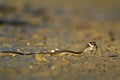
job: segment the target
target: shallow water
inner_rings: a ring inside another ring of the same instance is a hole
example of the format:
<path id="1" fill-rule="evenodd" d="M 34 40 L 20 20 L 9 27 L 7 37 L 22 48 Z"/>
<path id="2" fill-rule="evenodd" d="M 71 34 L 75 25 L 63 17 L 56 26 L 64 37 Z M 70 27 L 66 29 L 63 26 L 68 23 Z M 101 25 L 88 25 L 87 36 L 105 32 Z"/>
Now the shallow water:
<path id="1" fill-rule="evenodd" d="M 32 53 L 47 52 L 57 49 L 62 50 L 69 50 L 78 51 L 82 50 L 87 43 L 91 41 L 95 41 L 98 46 L 98 50 L 97 54 L 91 53 L 85 53 L 79 56 L 63 55 L 65 56 L 52 56 L 45 54 L 39 55 L 41 54 L 29 55 L 16 55 L 13 53 L 0 53 L 0 78 L 3 80 L 21 80 L 22 77 L 25 80 L 30 80 L 34 79 L 39 80 L 39 79 L 44 80 L 63 80 L 67 79 L 76 80 L 82 79 L 83 80 L 107 80 L 105 79 L 112 80 L 119 80 L 120 72 L 120 64 L 119 66 L 120 58 L 120 46 L 119 48 L 120 42 L 120 33 L 119 22 L 120 18 L 119 13 L 120 13 L 119 8 L 119 1 L 117 0 L 112 1 L 112 0 L 99 1 L 91 0 L 79 0 L 81 1 L 76 0 L 72 1 L 73 0 L 56 0 L 58 1 L 52 0 L 45 1 L 41 0 L 40 1 L 36 0 L 29 0 L 29 6 L 25 7 L 26 3 L 22 0 L 13 0 L 10 2 L 7 1 L 7 5 L 15 7 L 16 9 L 8 7 L 2 8 L 0 11 L 0 47 L 0 51 L 10 50 L 11 51 L 20 51 L 26 54 Z M 21 20 L 25 21 L 26 24 L 21 23 Z M 16 4 L 19 3 L 19 5 Z"/>

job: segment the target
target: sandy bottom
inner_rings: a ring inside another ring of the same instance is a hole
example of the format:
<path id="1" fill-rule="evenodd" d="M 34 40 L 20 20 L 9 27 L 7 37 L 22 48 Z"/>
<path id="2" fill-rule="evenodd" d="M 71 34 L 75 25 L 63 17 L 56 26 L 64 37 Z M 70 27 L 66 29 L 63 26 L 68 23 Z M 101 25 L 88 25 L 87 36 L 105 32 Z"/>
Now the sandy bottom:
<path id="1" fill-rule="evenodd" d="M 0 71 L 0 79 L 5 80 L 22 80 L 20 79 L 29 80 L 70 80 L 119 80 L 120 78 L 120 41 L 120 24 L 117 17 L 108 13 L 110 12 L 101 12 L 99 15 L 96 10 L 91 11 L 95 13 L 89 13 L 88 7 L 82 6 L 86 9 L 83 10 L 77 2 L 70 2 L 65 5 L 64 1 L 60 3 L 56 2 L 52 3 L 53 2 L 49 3 L 41 1 L 40 6 L 28 7 L 22 6 L 21 8 L 19 5 L 17 10 L 13 8 L 8 7 L 1 9 L 0 14 L 1 18 L 0 19 Z M 81 51 L 84 47 L 89 41 L 95 41 L 98 47 L 98 51 L 95 55 L 94 52 L 88 53 L 84 53 L 80 56 L 70 55 L 66 55 L 60 56 L 62 55 L 51 56 L 47 54 L 43 54 L 41 55 L 35 53 L 44 52 L 49 52 L 56 49 L 62 50 L 66 50 Z M 25 54 L 34 53 L 33 55 L 23 55 L 12 53 L 2 53 L 2 51 L 8 51 L 21 52 Z M 104 17 L 97 17 L 103 15 L 104 13 Z M 92 10 L 93 7 L 89 8 Z M 108 16 L 113 16 L 112 18 Z"/>

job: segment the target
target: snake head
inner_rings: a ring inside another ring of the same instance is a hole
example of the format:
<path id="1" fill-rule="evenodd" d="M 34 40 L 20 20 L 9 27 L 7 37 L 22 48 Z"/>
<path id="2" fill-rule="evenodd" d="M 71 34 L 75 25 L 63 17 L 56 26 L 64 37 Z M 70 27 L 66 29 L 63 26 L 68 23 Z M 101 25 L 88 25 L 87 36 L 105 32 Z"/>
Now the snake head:
<path id="1" fill-rule="evenodd" d="M 97 47 L 98 49 L 96 42 L 92 41 L 88 43 L 85 47 L 83 51 L 86 52 L 90 51 L 91 52 L 95 52 L 96 55 L 97 51 Z"/>

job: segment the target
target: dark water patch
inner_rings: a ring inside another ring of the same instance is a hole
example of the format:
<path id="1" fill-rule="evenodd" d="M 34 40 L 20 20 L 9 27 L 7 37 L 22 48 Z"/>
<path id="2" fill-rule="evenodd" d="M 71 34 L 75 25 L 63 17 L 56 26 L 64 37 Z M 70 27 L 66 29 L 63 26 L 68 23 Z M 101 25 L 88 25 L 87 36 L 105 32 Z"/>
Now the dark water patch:
<path id="1" fill-rule="evenodd" d="M 0 25 L 4 24 L 11 25 L 25 25 L 30 23 L 26 20 L 20 17 L 11 16 L 9 15 L 10 16 L 0 17 Z"/>
<path id="2" fill-rule="evenodd" d="M 16 7 L 8 5 L 2 4 L 0 6 L 0 12 L 11 12 L 16 11 Z"/>
<path id="3" fill-rule="evenodd" d="M 49 22 L 50 21 L 49 10 L 47 8 L 43 7 L 36 8 L 29 6 L 25 6 L 24 11 L 26 14 L 29 14 L 33 16 L 34 17 L 42 18 L 40 19 L 44 22 Z"/>

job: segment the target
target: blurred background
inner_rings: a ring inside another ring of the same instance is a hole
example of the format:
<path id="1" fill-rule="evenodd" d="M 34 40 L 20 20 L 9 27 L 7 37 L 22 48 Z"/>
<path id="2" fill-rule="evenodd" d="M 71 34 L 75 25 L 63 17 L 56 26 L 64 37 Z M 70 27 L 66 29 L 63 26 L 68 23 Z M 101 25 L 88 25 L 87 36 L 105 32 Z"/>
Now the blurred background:
<path id="1" fill-rule="evenodd" d="M 62 0 L 29 0 L 0 0 L 0 18 L 1 24 L 4 23 L 9 24 L 13 22 L 14 24 L 14 20 L 18 20 L 15 22 L 16 24 L 21 22 L 23 24 L 29 23 L 34 24 L 51 24 L 57 26 L 75 26 L 81 24 L 79 23 L 97 21 L 101 23 L 108 22 L 115 22 L 115 23 L 119 22 L 120 18 L 120 11 L 119 0 L 96 0 L 98 1 L 94 0 L 64 0 L 66 1 Z"/>

